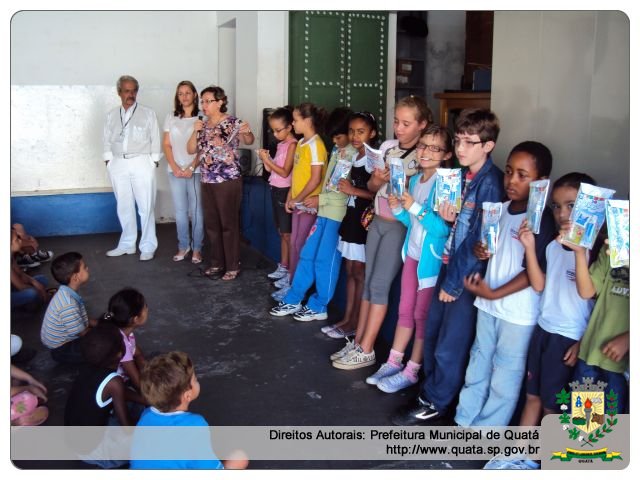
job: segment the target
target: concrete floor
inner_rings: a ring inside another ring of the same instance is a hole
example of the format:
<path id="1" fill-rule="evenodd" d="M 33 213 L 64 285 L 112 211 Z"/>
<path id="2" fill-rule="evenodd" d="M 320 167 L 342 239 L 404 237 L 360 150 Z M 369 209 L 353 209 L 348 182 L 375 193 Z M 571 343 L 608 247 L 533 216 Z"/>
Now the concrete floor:
<path id="1" fill-rule="evenodd" d="M 203 415 L 211 425 L 288 425 L 292 426 L 341 425 L 390 425 L 389 416 L 396 408 L 415 398 L 417 387 L 395 394 L 386 394 L 364 383 L 364 379 L 376 370 L 378 365 L 354 371 L 341 371 L 331 367 L 328 356 L 343 346 L 344 340 L 331 340 L 319 331 L 326 322 L 299 323 L 290 317 L 272 318 L 267 312 L 274 304 L 269 294 L 274 290 L 265 275 L 274 269 L 274 263 L 245 244 L 242 250 L 242 272 L 236 281 L 225 282 L 201 276 L 197 267 L 187 261 L 176 263 L 171 258 L 176 251 L 175 228 L 173 224 L 158 225 L 159 246 L 154 261 L 140 262 L 137 254 L 108 259 L 104 252 L 116 246 L 118 234 L 40 238 L 41 246 L 58 254 L 73 250 L 81 252 L 90 269 L 91 279 L 80 291 L 90 316 L 100 316 L 106 309 L 109 297 L 123 286 L 133 286 L 145 294 L 149 307 L 149 321 L 136 334 L 137 342 L 145 353 L 179 350 L 187 352 L 193 360 L 201 386 L 201 395 L 192 405 L 192 410 Z M 44 308 L 37 310 L 19 310 L 11 313 L 11 332 L 21 336 L 26 346 L 37 349 L 37 355 L 23 367 L 48 386 L 50 415 L 46 425 L 62 425 L 67 393 L 78 369 L 56 364 L 38 339 Z M 405 468 L 409 469 L 478 468 L 472 462 L 362 461 L 254 461 L 249 468 Z M 81 462 L 20 462 L 19 466 L 26 468 L 89 468 Z M 389 346 L 380 343 L 376 348 L 378 359 L 385 359 Z M 338 321 L 342 313 L 330 308 L 329 322 Z M 30 271 L 50 275 L 49 263 Z"/>

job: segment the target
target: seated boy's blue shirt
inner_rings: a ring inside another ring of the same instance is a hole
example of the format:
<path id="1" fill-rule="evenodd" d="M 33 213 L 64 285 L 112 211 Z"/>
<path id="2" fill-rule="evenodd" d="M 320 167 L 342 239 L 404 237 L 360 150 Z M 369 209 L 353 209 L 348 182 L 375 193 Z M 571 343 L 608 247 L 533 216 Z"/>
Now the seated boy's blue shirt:
<path id="1" fill-rule="evenodd" d="M 210 457 L 208 460 L 139 460 L 134 458 L 144 456 L 144 451 L 157 451 L 155 446 L 149 445 L 150 441 L 147 435 L 142 434 L 140 430 L 136 428 L 134 432 L 131 450 L 132 458 L 130 465 L 130 469 L 224 469 L 223 465 L 216 457 L 212 449 L 208 430 L 202 429 L 202 434 L 198 433 L 195 437 L 186 438 L 178 433 L 178 437 L 182 447 L 186 444 L 188 448 L 198 452 L 195 456 L 199 458 L 203 456 Z M 163 413 L 153 407 L 149 407 L 143 412 L 136 427 L 210 427 L 205 419 L 200 415 L 189 412 L 177 412 Z M 172 447 L 165 445 L 161 445 L 162 450 Z"/>

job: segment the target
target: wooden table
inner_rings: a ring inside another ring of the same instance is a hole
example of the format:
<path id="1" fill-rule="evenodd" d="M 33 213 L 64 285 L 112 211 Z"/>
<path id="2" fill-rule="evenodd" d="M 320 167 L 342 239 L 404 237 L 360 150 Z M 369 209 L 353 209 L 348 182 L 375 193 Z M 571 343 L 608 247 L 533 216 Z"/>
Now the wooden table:
<path id="1" fill-rule="evenodd" d="M 444 126 L 448 126 L 449 115 L 448 114 L 450 109 L 481 108 L 490 109 L 491 92 L 456 91 L 458 92 L 453 92 L 437 93 L 433 96 L 440 101 L 440 125 Z"/>

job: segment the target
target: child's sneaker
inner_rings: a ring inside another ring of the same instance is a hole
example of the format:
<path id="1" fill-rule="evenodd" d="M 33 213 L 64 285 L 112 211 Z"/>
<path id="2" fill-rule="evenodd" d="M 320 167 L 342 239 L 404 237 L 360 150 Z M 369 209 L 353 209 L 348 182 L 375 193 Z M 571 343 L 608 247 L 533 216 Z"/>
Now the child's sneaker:
<path id="1" fill-rule="evenodd" d="M 305 305 L 299 312 L 294 315 L 294 320 L 302 322 L 307 322 L 315 320 L 327 320 L 328 316 L 327 312 L 316 312 Z"/>
<path id="2" fill-rule="evenodd" d="M 291 288 L 289 285 L 287 285 L 278 290 L 277 291 L 272 293 L 271 296 L 274 300 L 278 302 L 282 302 L 284 298 L 287 294 Z"/>
<path id="3" fill-rule="evenodd" d="M 28 254 L 24 254 L 17 259 L 18 266 L 22 268 L 34 268 L 40 266 L 40 262 L 36 260 L 31 256 Z"/>
<path id="4" fill-rule="evenodd" d="M 32 259 L 38 262 L 42 263 L 46 262 L 51 261 L 54 255 L 53 251 L 49 251 L 39 250 L 38 251 L 31 255 Z"/>
<path id="5" fill-rule="evenodd" d="M 290 277 L 288 273 L 282 277 L 278 280 L 273 283 L 274 287 L 281 289 L 287 286 L 290 286 Z"/>
<path id="6" fill-rule="evenodd" d="M 278 263 L 277 269 L 266 276 L 270 279 L 273 280 L 278 280 L 282 278 L 287 275 L 288 275 L 288 268 Z"/>
<path id="7" fill-rule="evenodd" d="M 328 332 L 333 330 L 337 328 L 337 324 L 332 324 L 324 326 L 320 329 L 323 334 L 327 334 Z"/>
<path id="8" fill-rule="evenodd" d="M 383 378 L 391 376 L 403 370 L 403 365 L 397 366 L 390 363 L 386 362 L 381 365 L 381 367 L 374 374 L 366 378 L 366 383 L 370 385 L 378 385 Z"/>
<path id="9" fill-rule="evenodd" d="M 343 357 L 333 361 L 332 366 L 338 369 L 352 370 L 361 368 L 375 364 L 376 361 L 375 356 L 375 351 L 368 353 L 364 352 L 359 344 L 356 348 Z"/>
<path id="10" fill-rule="evenodd" d="M 269 311 L 270 315 L 275 316 L 284 316 L 294 314 L 301 310 L 303 308 L 300 303 L 296 304 L 287 304 L 281 301 L 280 304 Z"/>
<path id="11" fill-rule="evenodd" d="M 413 381 L 405 375 L 400 370 L 394 374 L 381 379 L 377 384 L 378 389 L 386 393 L 394 393 L 398 391 L 411 386 L 418 382 L 417 381 Z"/>
<path id="12" fill-rule="evenodd" d="M 337 328 L 330 330 L 324 333 L 328 336 L 328 337 L 336 339 L 349 337 L 350 336 L 354 336 L 356 332 L 355 330 L 344 330 L 340 327 L 337 327 Z"/>
<path id="13" fill-rule="evenodd" d="M 345 356 L 350 352 L 355 349 L 355 342 L 350 340 L 347 337 L 346 341 L 346 345 L 340 350 L 330 355 L 330 359 L 332 362 L 341 358 Z"/>

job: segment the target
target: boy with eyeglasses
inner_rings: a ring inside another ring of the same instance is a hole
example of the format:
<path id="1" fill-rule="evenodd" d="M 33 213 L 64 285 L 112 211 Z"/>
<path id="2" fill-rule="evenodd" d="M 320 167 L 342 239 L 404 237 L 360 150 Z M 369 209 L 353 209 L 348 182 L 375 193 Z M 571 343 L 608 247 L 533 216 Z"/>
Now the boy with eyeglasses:
<path id="1" fill-rule="evenodd" d="M 473 273 L 485 274 L 487 262 L 479 260 L 474 254 L 474 246 L 480 237 L 483 202 L 500 202 L 504 196 L 502 171 L 494 165 L 490 155 L 495 146 L 499 132 L 499 121 L 494 113 L 485 109 L 467 109 L 462 111 L 456 122 L 454 142 L 456 155 L 463 170 L 462 208 L 457 216 L 453 205 L 446 204 L 440 211 L 441 216 L 453 225 L 444 249 L 443 264 L 436 283 L 434 296 L 428 313 L 425 330 L 423 368 L 425 380 L 417 400 L 399 410 L 391 419 L 395 425 L 427 425 L 441 422 L 455 401 L 463 384 L 471 346 L 475 336 L 476 309 L 473 304 L 476 296 L 464 288 L 464 278 Z"/>

